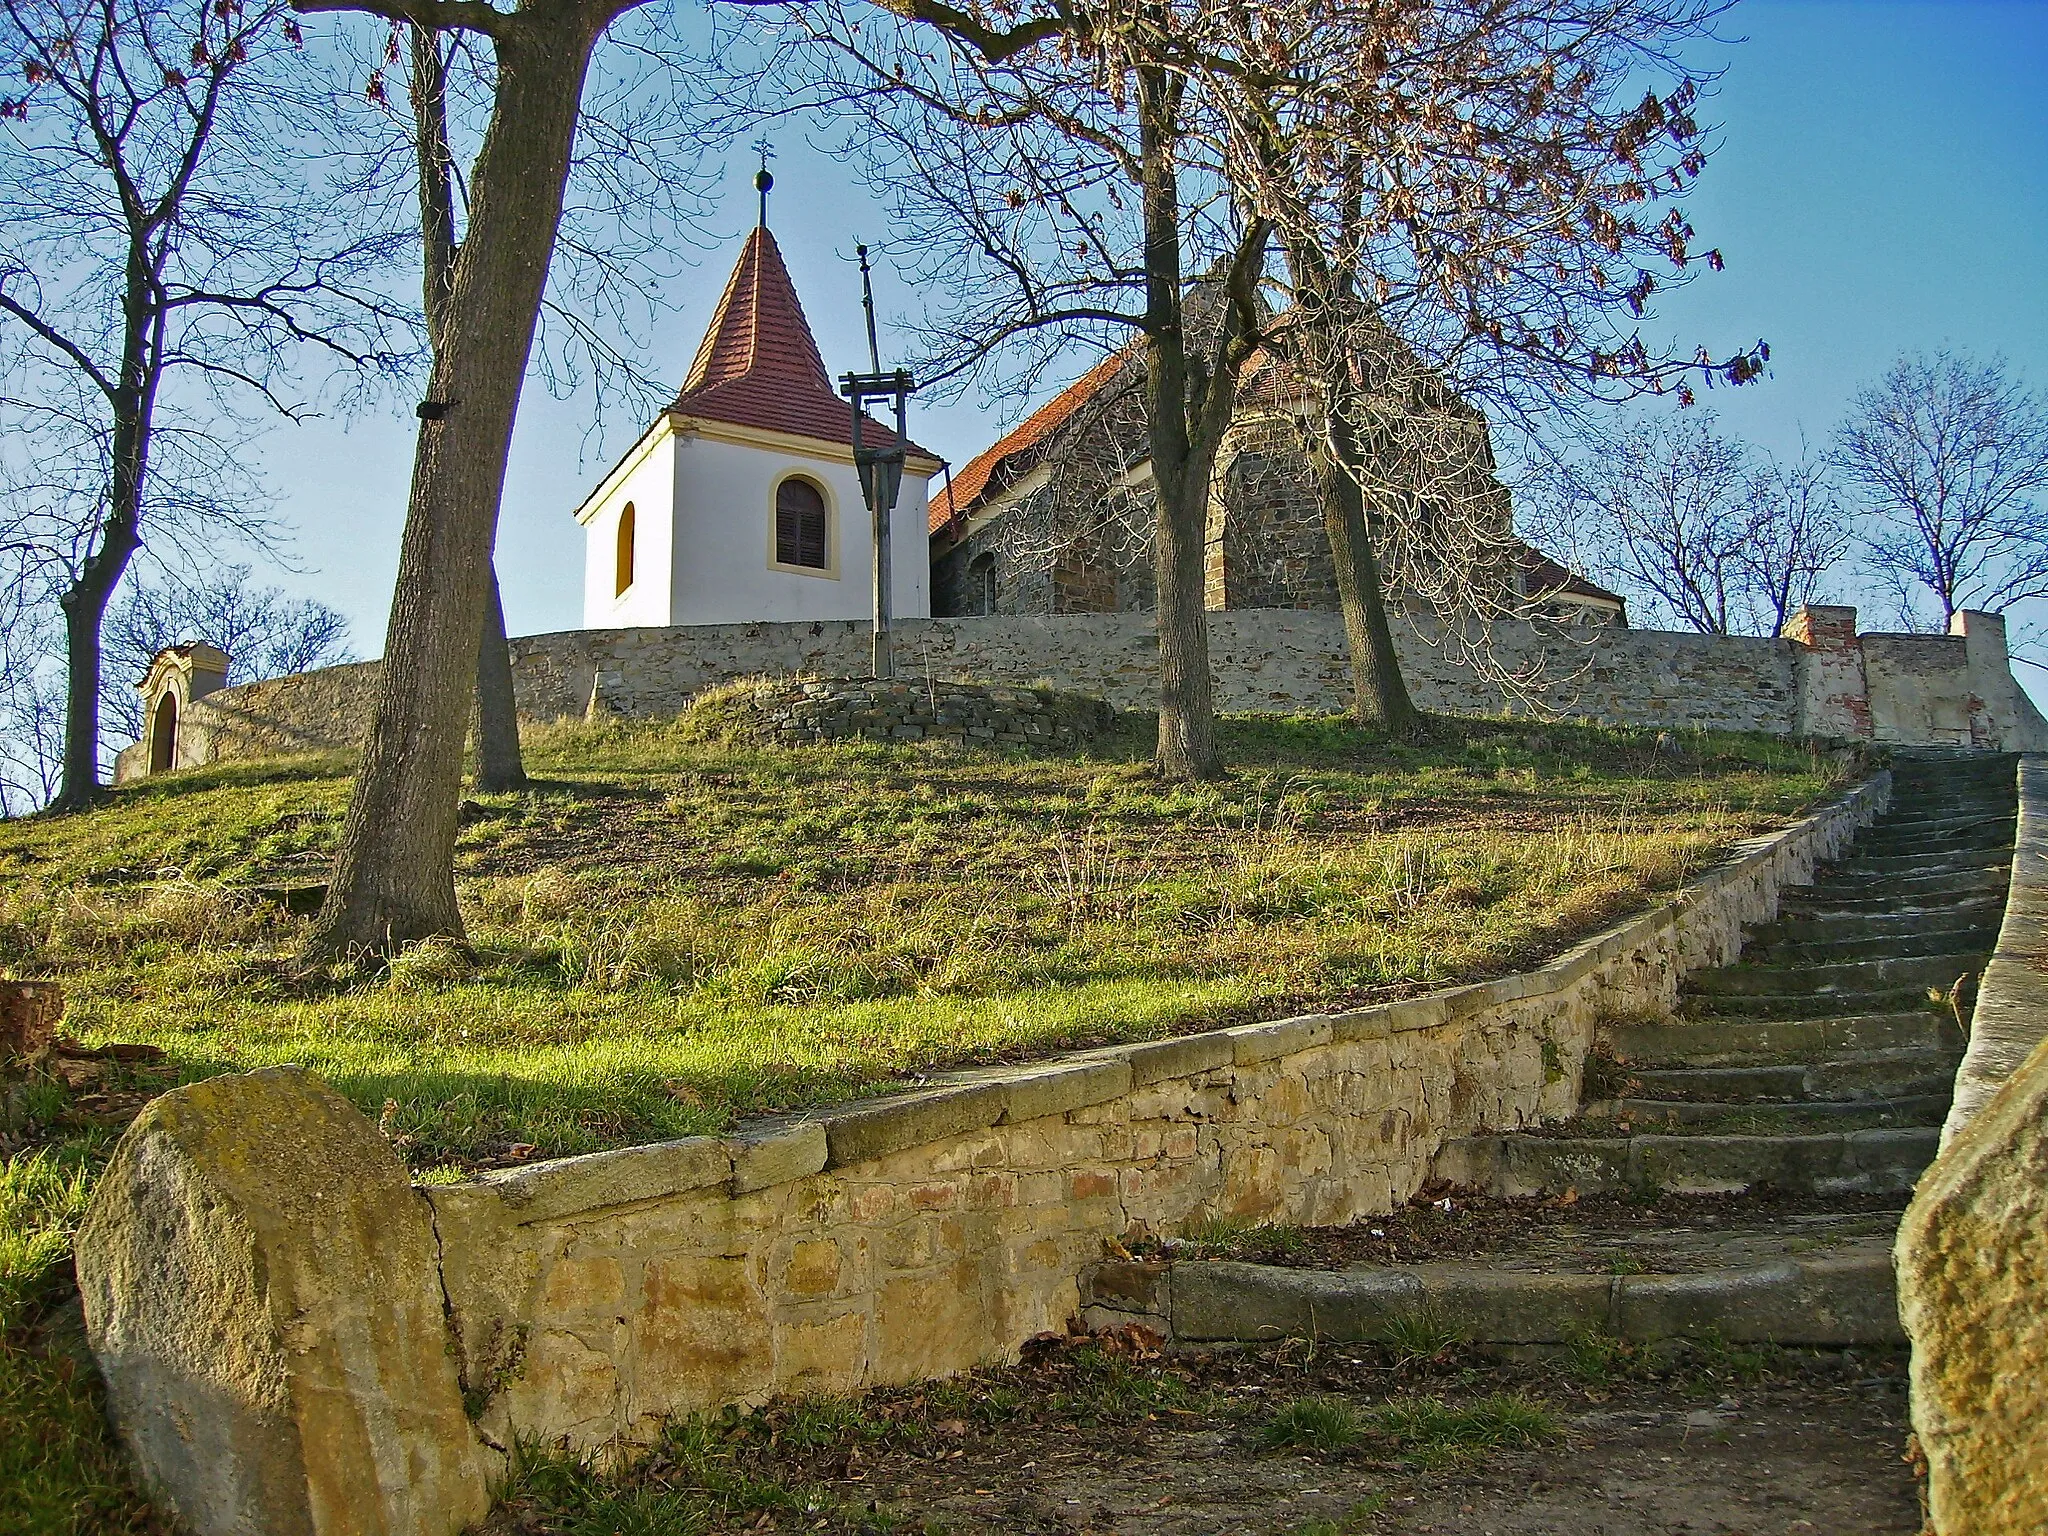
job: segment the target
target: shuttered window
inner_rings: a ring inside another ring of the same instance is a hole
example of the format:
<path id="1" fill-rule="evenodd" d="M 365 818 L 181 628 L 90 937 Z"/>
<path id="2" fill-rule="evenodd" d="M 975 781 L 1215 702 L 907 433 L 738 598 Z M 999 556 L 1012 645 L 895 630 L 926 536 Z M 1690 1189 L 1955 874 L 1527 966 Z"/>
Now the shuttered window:
<path id="1" fill-rule="evenodd" d="M 827 508 L 822 493 L 810 481 L 791 477 L 781 482 L 776 492 L 776 561 L 780 564 L 823 570 L 828 566 Z"/>

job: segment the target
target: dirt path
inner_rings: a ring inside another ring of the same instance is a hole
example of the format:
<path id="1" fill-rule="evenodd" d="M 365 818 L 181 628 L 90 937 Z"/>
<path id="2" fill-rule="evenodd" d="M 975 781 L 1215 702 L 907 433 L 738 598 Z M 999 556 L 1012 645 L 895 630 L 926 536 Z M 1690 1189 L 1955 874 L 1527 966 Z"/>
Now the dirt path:
<path id="1" fill-rule="evenodd" d="M 637 1459 L 603 1468 L 545 1458 L 527 1469 L 486 1527 L 486 1536 L 799 1531 L 846 1536 L 1564 1536 L 1915 1536 L 1921 1525 L 1913 1471 L 1901 1457 L 1907 1438 L 1903 1356 L 1749 1351 L 1707 1346 L 1651 1358 L 1611 1340 L 1532 1363 L 1506 1364 L 1451 1345 L 1426 1358 L 1371 1346 L 1310 1351 L 1302 1345 L 1161 1355 L 1132 1331 L 1101 1342 L 1044 1342 L 1026 1364 L 846 1399 L 780 1401 L 756 1412 L 682 1423 Z"/>
<path id="2" fill-rule="evenodd" d="M 1683 1390 L 1642 1389 L 1559 1413 L 1564 1439 L 1532 1449 L 1494 1452 L 1467 1465 L 1425 1471 L 1372 1459 L 1258 1451 L 1238 1431 L 1201 1428 L 1104 1437 L 1068 1430 L 1006 1436 L 952 1458 L 879 1465 L 869 1480 L 884 1506 L 909 1526 L 950 1532 L 1115 1533 L 1119 1536 L 1250 1536 L 1256 1533 L 1459 1533 L 1464 1536 L 1776 1536 L 1780 1533 L 1912 1535 L 1920 1526 L 1912 1475 L 1899 1454 L 1906 1434 L 1899 1383 L 1885 1377 L 1833 1386 L 1804 1383 L 1755 1385 L 1709 1402 Z"/>

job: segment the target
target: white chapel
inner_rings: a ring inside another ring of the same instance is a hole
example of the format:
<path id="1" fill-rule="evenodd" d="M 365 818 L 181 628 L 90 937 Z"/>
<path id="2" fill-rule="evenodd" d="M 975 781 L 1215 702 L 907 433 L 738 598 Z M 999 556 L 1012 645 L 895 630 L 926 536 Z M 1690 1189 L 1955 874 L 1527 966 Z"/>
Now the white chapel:
<path id="1" fill-rule="evenodd" d="M 778 247 L 765 224 L 749 234 L 679 394 L 575 512 L 587 535 L 583 625 L 588 628 L 871 618 L 874 588 L 872 527 L 853 462 L 851 408 L 833 387 Z M 891 524 L 893 614 L 901 618 L 931 614 L 927 488 L 941 461 L 912 443 Z M 870 417 L 862 424 L 863 442 L 885 447 L 895 435 Z"/>

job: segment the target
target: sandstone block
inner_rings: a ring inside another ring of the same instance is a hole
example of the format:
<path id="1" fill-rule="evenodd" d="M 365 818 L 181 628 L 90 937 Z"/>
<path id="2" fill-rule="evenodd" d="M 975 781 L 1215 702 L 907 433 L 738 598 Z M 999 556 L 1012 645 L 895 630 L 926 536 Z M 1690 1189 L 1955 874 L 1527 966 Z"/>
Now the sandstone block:
<path id="1" fill-rule="evenodd" d="M 2014 1536 L 2048 1529 L 2048 1042 L 2044 1042 L 1944 1149 L 1922 1178 L 1897 1235 L 1896 1254 L 1900 1314 L 1912 1342 L 1912 1420 L 1929 1466 L 1930 1516 L 1938 1536 Z"/>
<path id="2" fill-rule="evenodd" d="M 753 1130 L 727 1143 L 732 1162 L 732 1187 L 734 1194 L 743 1194 L 823 1171 L 829 1158 L 826 1127 L 820 1122 L 801 1122 Z"/>
<path id="3" fill-rule="evenodd" d="M 445 1322 L 429 1211 L 375 1125 L 308 1072 L 276 1068 L 189 1085 L 154 1100 L 123 1136 L 77 1235 L 76 1260 L 91 1344 L 105 1378 L 115 1423 L 152 1493 L 198 1536 L 450 1535 L 486 1513 L 492 1459 L 465 1416 Z"/>
<path id="4" fill-rule="evenodd" d="M 1221 1032 L 1209 1032 L 1124 1048 L 1131 1068 L 1133 1086 L 1142 1086 L 1168 1079 L 1189 1077 L 1229 1065 L 1233 1058 L 1232 1042 Z"/>
<path id="5" fill-rule="evenodd" d="M 1311 1015 L 1261 1024 L 1241 1026 L 1222 1031 L 1230 1038 L 1235 1064 L 1245 1066 L 1271 1061 L 1332 1041 L 1332 1021 L 1328 1015 Z"/>
<path id="6" fill-rule="evenodd" d="M 654 1259 L 645 1266 L 639 1322 L 639 1370 L 636 1380 L 636 1412 L 681 1413 L 712 1408 L 765 1393 L 774 1376 L 767 1302 L 749 1274 L 746 1260 L 735 1256 L 677 1257 Z"/>
<path id="7" fill-rule="evenodd" d="M 826 1125 L 831 1166 L 843 1167 L 995 1124 L 1004 1111 L 1005 1087 L 999 1082 L 976 1083 L 898 1096 L 833 1114 Z"/>

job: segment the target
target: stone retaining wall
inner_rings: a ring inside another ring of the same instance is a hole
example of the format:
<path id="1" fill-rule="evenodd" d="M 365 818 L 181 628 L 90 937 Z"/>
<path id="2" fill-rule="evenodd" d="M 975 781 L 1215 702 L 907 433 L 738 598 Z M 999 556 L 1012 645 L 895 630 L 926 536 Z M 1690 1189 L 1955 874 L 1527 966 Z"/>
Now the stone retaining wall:
<path id="1" fill-rule="evenodd" d="M 650 1435 L 665 1416 L 783 1393 L 832 1392 L 953 1372 L 1013 1353 L 1033 1333 L 1061 1328 L 1079 1305 L 1078 1279 L 1110 1239 L 1138 1229 L 1167 1234 L 1211 1213 L 1258 1221 L 1331 1223 L 1390 1208 L 1418 1188 L 1445 1138 L 1567 1117 L 1578 1104 L 1582 1063 L 1603 1014 L 1670 1010 L 1683 972 L 1734 958 L 1743 924 L 1772 916 L 1780 888 L 1803 883 L 1884 805 L 1889 781 L 1882 775 L 1791 829 L 1756 841 L 1681 896 L 1578 946 L 1538 971 L 1394 1004 L 1076 1054 L 1028 1066 L 947 1076 L 916 1092 L 745 1129 L 731 1138 L 699 1138 L 543 1164 L 421 1191 L 432 1210 L 461 1373 L 491 1442 L 526 1433 L 589 1445 Z"/>
<path id="2" fill-rule="evenodd" d="M 2012 877 L 1996 950 L 1982 977 L 1939 1155 L 1923 1175 L 1899 1229 L 1894 1253 L 1901 1320 L 1912 1343 L 1912 1423 L 1928 1468 L 1929 1530 L 1937 1536 L 2029 1536 L 2048 1529 L 2048 959 L 2048 759 L 2027 756 L 2018 766 L 2019 814 Z"/>
<path id="3" fill-rule="evenodd" d="M 1389 1208 L 1415 1191 L 1446 1138 L 1568 1117 L 1578 1104 L 1584 1059 L 1604 1015 L 1670 1011 L 1683 973 L 1733 959 L 1745 924 L 1774 916 L 1781 888 L 1803 884 L 1885 806 L 1890 782 L 1883 773 L 1787 830 L 1752 842 L 1681 895 L 1578 945 L 1540 970 L 1387 1005 L 1243 1026 L 936 1079 L 915 1091 L 707 1136 L 532 1165 L 453 1185 L 413 1188 L 377 1127 L 339 1095 L 296 1067 L 214 1078 L 158 1097 L 121 1139 L 76 1240 L 87 1329 L 119 1428 L 152 1494 L 201 1536 L 375 1529 L 387 1536 L 452 1536 L 481 1511 L 483 1490 L 518 1435 L 594 1448 L 651 1437 L 672 1416 L 790 1393 L 838 1392 L 962 1371 L 1066 1325 L 1108 1240 L 1222 1214 L 1257 1222 L 1337 1222 Z"/>
<path id="4" fill-rule="evenodd" d="M 1413 697 L 1423 709 L 1453 714 L 1544 713 L 1611 724 L 2048 750 L 2048 726 L 2012 677 L 1999 616 L 1962 612 L 1952 636 L 1858 636 L 1854 608 L 1815 608 L 1797 614 L 1786 639 L 1694 635 L 1587 625 L 1493 624 L 1483 644 L 1500 674 L 1525 680 L 1509 691 L 1479 676 L 1423 615 L 1395 627 L 1395 641 Z M 635 717 L 673 717 L 705 689 L 742 678 L 774 675 L 857 677 L 869 670 L 872 636 L 866 620 L 573 630 L 511 641 L 519 708 L 530 719 L 549 720 L 607 711 Z M 1157 702 L 1157 640 L 1150 612 L 898 620 L 898 670 L 912 684 L 967 681 L 1101 696 L 1116 708 L 1151 709 Z M 193 703 L 179 725 L 180 765 L 353 746 L 366 726 L 378 663 L 363 663 L 221 690 Z M 1317 610 L 1220 610 L 1207 614 L 1215 704 L 1224 713 L 1333 713 L 1349 706 L 1350 680 L 1341 615 Z M 147 771 L 147 755 L 124 752 L 116 777 L 125 780 Z"/>
<path id="5" fill-rule="evenodd" d="M 726 701 L 725 709 L 746 720 L 753 730 L 785 746 L 857 737 L 876 740 L 936 740 L 958 745 L 974 743 L 1016 747 L 1065 747 L 1093 738 L 1111 722 L 1112 711 L 1103 700 L 1051 691 L 929 681 L 794 678 L 763 681 L 741 697 Z"/>
<path id="6" fill-rule="evenodd" d="M 1960 1132 L 2048 1034 L 2048 973 L 2043 970 L 2043 956 L 2048 954 L 2048 758 L 2026 756 L 2018 765 L 2018 816 L 2012 875 L 1997 946 L 1980 982 L 1971 1020 L 1966 1052 L 1955 1079 L 1955 1093 L 1943 1131 L 1944 1146 Z"/>

